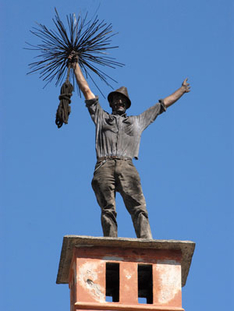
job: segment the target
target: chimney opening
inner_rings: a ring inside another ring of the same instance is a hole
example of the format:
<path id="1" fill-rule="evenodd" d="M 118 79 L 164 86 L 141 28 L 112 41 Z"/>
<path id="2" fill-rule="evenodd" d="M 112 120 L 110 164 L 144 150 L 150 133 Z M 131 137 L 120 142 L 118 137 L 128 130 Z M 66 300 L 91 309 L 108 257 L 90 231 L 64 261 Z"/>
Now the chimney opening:
<path id="1" fill-rule="evenodd" d="M 119 302 L 119 263 L 113 263 L 107 262 L 106 265 L 106 301 L 111 302 Z"/>
<path id="2" fill-rule="evenodd" d="M 153 288 L 152 269 L 152 265 L 143 265 L 139 264 L 138 267 L 138 303 L 151 304 L 153 303 Z"/>

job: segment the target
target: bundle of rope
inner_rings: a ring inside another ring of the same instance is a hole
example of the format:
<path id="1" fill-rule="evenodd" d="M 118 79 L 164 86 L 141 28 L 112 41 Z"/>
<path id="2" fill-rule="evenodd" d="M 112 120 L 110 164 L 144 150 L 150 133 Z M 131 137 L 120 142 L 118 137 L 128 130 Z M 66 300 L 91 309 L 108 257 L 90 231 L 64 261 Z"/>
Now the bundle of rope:
<path id="1" fill-rule="evenodd" d="M 74 89 L 73 85 L 72 85 L 69 80 L 71 64 L 69 61 L 68 65 L 68 69 L 66 81 L 63 84 L 61 88 L 60 93 L 59 99 L 60 101 L 56 114 L 56 118 L 55 122 L 58 128 L 61 128 L 63 124 L 63 123 L 68 124 L 68 119 L 71 112 L 71 107 L 68 105 L 71 103 L 71 99 L 72 93 Z"/>

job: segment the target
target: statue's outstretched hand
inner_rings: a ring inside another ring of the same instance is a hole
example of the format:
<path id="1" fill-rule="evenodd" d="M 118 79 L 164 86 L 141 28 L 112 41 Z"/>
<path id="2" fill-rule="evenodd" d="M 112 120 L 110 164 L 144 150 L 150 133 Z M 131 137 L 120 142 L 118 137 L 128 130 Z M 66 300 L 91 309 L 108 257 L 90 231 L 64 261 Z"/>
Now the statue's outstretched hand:
<path id="1" fill-rule="evenodd" d="M 71 66 L 71 68 L 75 69 L 76 63 L 78 63 L 79 57 L 78 59 L 78 54 L 74 51 L 72 51 L 68 57 L 68 64 L 72 65 Z"/>
<path id="2" fill-rule="evenodd" d="M 187 82 L 188 78 L 187 78 L 183 81 L 182 86 L 182 87 L 185 93 L 191 92 L 190 91 L 190 84 Z"/>

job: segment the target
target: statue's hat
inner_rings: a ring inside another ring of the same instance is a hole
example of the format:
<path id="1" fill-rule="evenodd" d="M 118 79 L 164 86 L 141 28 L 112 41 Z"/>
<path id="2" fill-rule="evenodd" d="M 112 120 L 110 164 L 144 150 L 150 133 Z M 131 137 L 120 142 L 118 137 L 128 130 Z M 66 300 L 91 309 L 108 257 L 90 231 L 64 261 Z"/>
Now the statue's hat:
<path id="1" fill-rule="evenodd" d="M 128 92 L 126 87 L 123 86 L 118 89 L 110 93 L 109 92 L 108 99 L 110 106 L 111 108 L 112 99 L 114 94 L 120 94 L 124 96 L 127 101 L 127 107 L 126 105 L 127 110 L 131 105 L 131 102 L 129 98 Z"/>

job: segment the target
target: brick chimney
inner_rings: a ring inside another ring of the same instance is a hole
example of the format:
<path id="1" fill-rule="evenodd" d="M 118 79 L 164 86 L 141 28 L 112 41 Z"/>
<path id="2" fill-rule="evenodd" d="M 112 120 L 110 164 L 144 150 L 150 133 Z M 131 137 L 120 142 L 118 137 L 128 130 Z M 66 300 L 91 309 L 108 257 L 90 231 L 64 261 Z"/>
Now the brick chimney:
<path id="1" fill-rule="evenodd" d="M 137 310 L 142 311 L 146 310 L 169 311 L 183 311 L 182 304 L 182 295 L 181 291 L 186 282 L 195 246 L 195 243 L 190 241 L 160 240 L 131 239 L 127 238 L 113 238 L 78 236 L 64 236 L 57 280 L 57 284 L 69 284 L 70 292 L 70 311 L 90 310 L 114 310 L 133 311 Z"/>

